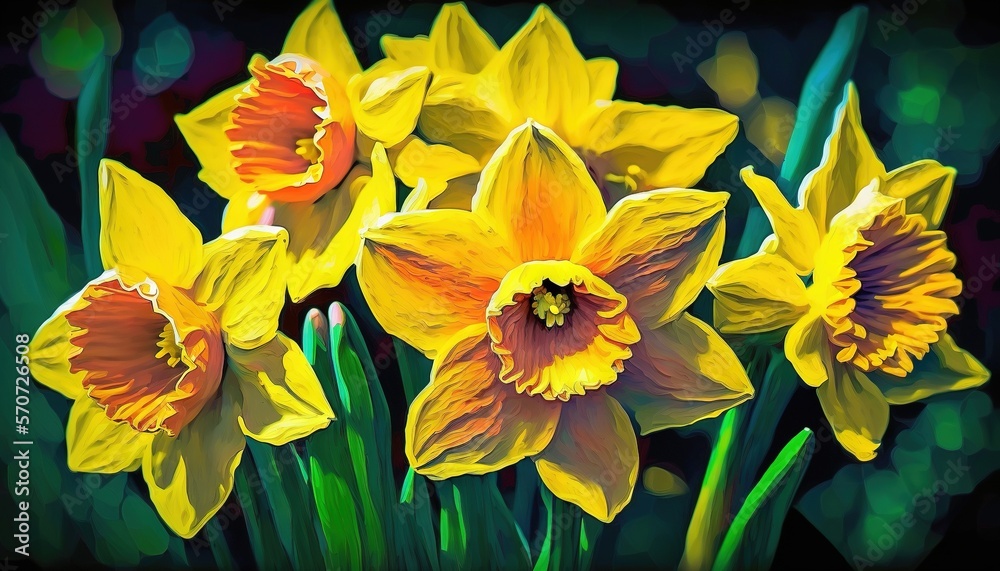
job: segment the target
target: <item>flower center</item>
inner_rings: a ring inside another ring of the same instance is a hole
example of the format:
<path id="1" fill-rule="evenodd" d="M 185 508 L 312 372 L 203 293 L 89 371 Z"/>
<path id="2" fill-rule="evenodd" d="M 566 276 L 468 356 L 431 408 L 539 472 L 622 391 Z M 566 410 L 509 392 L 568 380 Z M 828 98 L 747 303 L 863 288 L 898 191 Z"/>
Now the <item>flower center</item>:
<path id="1" fill-rule="evenodd" d="M 109 272 L 87 286 L 81 296 L 82 306 L 67 313 L 67 320 L 75 330 L 70 341 L 79 349 L 70 356 L 71 372 L 85 372 L 83 383 L 88 395 L 104 407 L 106 415 L 113 420 L 127 423 L 136 430 L 146 432 L 165 432 L 173 437 L 193 418 L 216 392 L 221 382 L 223 363 L 225 356 L 219 324 L 213 315 L 190 299 L 183 291 L 147 279 L 129 286 L 121 276 Z"/>
<path id="2" fill-rule="evenodd" d="M 559 287 L 549 282 L 533 291 L 532 311 L 539 319 L 545 322 L 546 327 L 563 326 L 565 322 L 565 317 L 569 314 L 571 306 L 570 295 L 566 292 L 558 292 Z M 554 289 L 559 293 L 553 293 Z"/>
<path id="3" fill-rule="evenodd" d="M 870 225 L 860 229 L 856 241 L 843 250 L 845 263 L 826 285 L 831 293 L 825 315 L 828 337 L 836 351 L 837 361 L 851 364 L 868 373 L 877 369 L 894 376 L 903 377 L 914 370 L 913 358 L 921 359 L 946 328 L 946 318 L 959 312 L 953 299 L 961 293 L 961 283 L 952 272 L 956 257 L 945 247 L 945 234 L 939 231 L 928 231 L 926 221 L 921 215 L 906 215 L 901 201 L 874 216 Z"/>
<path id="4" fill-rule="evenodd" d="M 501 360 L 500 381 L 513 384 L 518 392 L 540 396 L 545 399 L 568 401 L 570 397 L 613 383 L 632 354 L 630 345 L 638 341 L 639 333 L 633 320 L 626 311 L 626 299 L 608 284 L 585 268 L 567 261 L 536 261 L 525 263 L 507 273 L 490 301 L 487 311 L 487 323 L 493 351 Z"/>
<path id="5" fill-rule="evenodd" d="M 355 126 L 344 89 L 313 61 L 298 55 L 286 54 L 269 61 L 261 56 L 252 58 L 249 68 L 252 78 L 246 88 L 238 95 L 226 129 L 235 172 L 242 181 L 253 186 L 255 191 L 266 194 L 273 200 L 286 202 L 313 201 L 340 183 L 354 162 Z"/>

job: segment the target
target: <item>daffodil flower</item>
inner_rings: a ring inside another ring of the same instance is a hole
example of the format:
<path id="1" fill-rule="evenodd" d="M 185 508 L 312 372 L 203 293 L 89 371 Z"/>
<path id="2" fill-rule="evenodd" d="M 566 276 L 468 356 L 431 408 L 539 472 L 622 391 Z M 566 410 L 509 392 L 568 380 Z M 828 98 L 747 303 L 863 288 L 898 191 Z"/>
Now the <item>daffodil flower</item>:
<path id="1" fill-rule="evenodd" d="M 383 153 L 369 163 L 377 143 L 387 148 L 402 142 L 415 126 L 430 74 L 426 67 L 403 67 L 387 62 L 363 72 L 330 0 L 315 0 L 294 22 L 280 55 L 271 60 L 256 54 L 249 63 L 250 80 L 219 93 L 189 113 L 176 116 L 177 125 L 202 164 L 199 177 L 229 202 L 223 221 L 223 231 L 254 224 L 271 224 L 287 228 L 290 234 L 288 291 L 296 303 L 318 288 L 336 286 L 355 261 L 363 221 L 395 209 L 395 185 L 386 185 L 378 170 L 387 164 Z"/>
<path id="2" fill-rule="evenodd" d="M 512 129 L 530 118 L 551 128 L 581 156 L 609 205 L 625 194 L 659 188 L 690 187 L 702 178 L 706 169 L 737 135 L 737 117 L 719 110 L 650 105 L 613 99 L 619 65 L 609 57 L 585 60 L 575 46 L 566 25 L 545 5 L 539 5 L 528 22 L 501 49 L 477 23 L 463 4 L 445 4 L 427 37 L 403 38 L 387 35 L 381 41 L 386 57 L 402 66 L 426 65 L 434 73 L 419 120 L 419 128 L 430 141 L 444 144 L 423 146 L 416 142 L 412 157 L 404 149 L 396 166 L 397 175 L 412 188 L 420 177 L 428 182 L 428 194 L 421 204 L 436 207 L 464 206 L 467 210 L 477 179 L 476 162 L 484 165 Z M 460 160 L 453 157 L 456 150 L 469 156 Z"/>
<path id="3" fill-rule="evenodd" d="M 799 208 L 790 205 L 773 182 L 746 168 L 740 173 L 770 218 L 774 231 L 756 255 L 723 265 L 707 284 L 715 296 L 715 325 L 724 333 L 761 334 L 774 331 L 784 334 L 784 352 L 804 382 L 816 388 L 820 403 L 841 445 L 860 460 L 874 459 L 888 422 L 888 405 L 909 403 L 937 393 L 979 386 L 989 378 L 989 372 L 946 333 L 948 317 L 960 312 L 955 300 L 963 286 L 952 272 L 956 258 L 947 248 L 945 234 L 939 229 L 951 192 L 956 170 L 925 159 L 887 173 L 862 128 L 855 85 L 849 84 L 844 102 L 837 111 L 834 131 L 827 141 L 821 164 L 805 178 L 799 190 Z"/>
<path id="4" fill-rule="evenodd" d="M 278 446 L 326 427 L 334 416 L 316 376 L 298 344 L 277 331 L 278 317 L 284 303 L 287 235 L 284 229 L 266 226 L 246 226 L 203 245 L 199 232 L 160 188 L 117 162 L 104 160 L 100 169 L 101 257 L 106 271 L 65 302 L 40 328 L 29 346 L 30 370 L 39 382 L 73 399 L 66 432 L 69 468 L 77 472 L 114 473 L 142 468 L 152 502 L 165 522 L 179 535 L 190 539 L 218 511 L 233 487 L 234 472 L 243 454 L 246 436 Z"/>
<path id="5" fill-rule="evenodd" d="M 551 129 L 530 121 L 513 131 L 487 164 L 470 210 L 430 209 L 387 215 L 365 233 L 358 276 L 370 308 L 384 328 L 434 359 L 431 382 L 412 402 L 406 425 L 406 453 L 414 469 L 435 479 L 491 472 L 530 456 L 543 481 L 556 496 L 574 503 L 604 522 L 610 521 L 630 500 L 638 469 L 637 441 L 625 408 L 632 410 L 643 434 L 712 417 L 750 398 L 754 391 L 736 355 L 713 329 L 684 311 L 717 267 L 723 242 L 725 193 L 678 189 L 648 191 L 625 198 L 608 211 L 582 159 Z"/>

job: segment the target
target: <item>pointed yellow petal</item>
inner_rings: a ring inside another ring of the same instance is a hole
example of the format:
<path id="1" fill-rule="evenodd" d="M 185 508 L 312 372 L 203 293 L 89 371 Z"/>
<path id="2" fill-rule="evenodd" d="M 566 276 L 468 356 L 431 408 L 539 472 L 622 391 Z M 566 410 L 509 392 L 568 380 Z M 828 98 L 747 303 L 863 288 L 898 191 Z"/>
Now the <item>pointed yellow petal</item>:
<path id="1" fill-rule="evenodd" d="M 618 64 L 614 59 L 602 57 L 588 60 L 585 62 L 590 84 L 590 101 L 608 100 L 612 99 L 616 88 L 616 84 L 619 68 Z"/>
<path id="2" fill-rule="evenodd" d="M 674 106 L 665 107 L 624 101 L 605 101 L 591 105 L 577 132 L 582 139 L 574 142 L 595 166 L 598 176 L 605 181 L 608 176 L 632 179 L 636 191 L 673 187 L 689 188 L 702 179 L 706 170 L 734 139 L 738 130 L 738 120 L 736 116 L 717 109 L 690 109 Z"/>
<path id="3" fill-rule="evenodd" d="M 428 36 L 419 36 L 411 38 L 405 38 L 390 34 L 382 35 L 380 42 L 382 50 L 386 57 L 397 63 L 403 68 L 417 66 L 428 66 L 434 61 Z"/>
<path id="4" fill-rule="evenodd" d="M 567 124 L 574 122 L 587 106 L 589 94 L 589 77 L 584 58 L 576 48 L 564 23 L 543 3 L 537 7 L 529 20 L 503 47 L 490 65 L 506 95 L 525 116 L 563 133 L 568 131 Z"/>
<path id="5" fill-rule="evenodd" d="M 237 383 L 242 393 L 242 410 L 239 421 L 244 433 L 258 441 L 278 446 L 309 435 L 328 426 L 334 415 L 316 375 L 301 349 L 295 342 L 279 332 L 271 341 L 255 349 L 247 351 L 230 348 L 230 371 L 234 376 L 223 381 Z"/>
<path id="6" fill-rule="evenodd" d="M 515 122 L 515 117 L 523 119 L 520 114 L 511 109 L 509 99 L 494 76 L 480 74 L 473 76 L 459 76 L 436 78 L 424 101 L 424 106 L 419 119 L 419 129 L 431 141 L 449 145 L 485 163 L 509 133 L 520 121 Z"/>
<path id="7" fill-rule="evenodd" d="M 673 319 L 697 298 L 706 281 L 717 269 L 724 238 L 724 207 L 729 197 L 728 193 L 672 189 L 645 192 L 624 198 L 613 207 L 600 228 L 578 246 L 571 259 L 600 275 L 629 299 L 629 312 L 649 329 Z"/>
<path id="8" fill-rule="evenodd" d="M 293 302 L 297 303 L 316 290 L 338 285 L 347 271 L 358 259 L 364 229 L 373 224 L 384 214 L 394 211 L 396 200 L 395 181 L 382 145 L 377 143 L 371 157 L 373 171 L 370 178 L 363 167 L 356 168 L 339 188 L 329 192 L 314 204 L 284 204 L 276 210 L 275 223 L 294 228 L 289 248 L 292 264 L 288 280 L 288 290 Z"/>
<path id="9" fill-rule="evenodd" d="M 563 407 L 556 432 L 548 446 L 534 458 L 541 480 L 556 497 L 579 506 L 585 512 L 603 522 L 608 523 L 630 502 L 638 474 L 638 450 L 636 438 L 627 414 L 617 401 L 603 392 L 597 392 L 572 398 Z"/>
<path id="10" fill-rule="evenodd" d="M 772 226 L 776 240 L 774 252 L 787 259 L 800 275 L 807 275 L 813 270 L 814 258 L 819 245 L 819 240 L 816 225 L 807 210 L 792 207 L 773 181 L 755 173 L 752 166 L 746 166 L 740 172 L 743 181 L 754 193 L 764 210 Z"/>
<path id="11" fill-rule="evenodd" d="M 221 393 L 204 407 L 195 418 L 174 437 L 161 433 L 156 434 L 143 459 L 143 475 L 149 489 L 150 498 L 164 522 L 178 535 L 186 539 L 193 537 L 218 511 L 230 494 L 233 487 L 235 470 L 240 463 L 246 442 L 238 421 L 240 411 L 239 388 L 223 382 Z"/>
<path id="12" fill-rule="evenodd" d="M 652 331 L 643 330 L 640 341 L 632 346 L 633 357 L 625 362 L 625 373 L 610 387 L 608 392 L 633 412 L 643 435 L 666 428 L 684 426 L 708 418 L 713 418 L 753 397 L 754 390 L 743 367 L 733 351 L 711 327 L 686 312 L 677 319 Z"/>
<path id="13" fill-rule="evenodd" d="M 334 78 L 342 85 L 346 85 L 352 76 L 361 72 L 361 67 L 351 43 L 330 0 L 314 0 L 297 18 L 288 33 L 281 52 L 303 55 L 317 61 Z"/>
<path id="14" fill-rule="evenodd" d="M 447 145 L 429 144 L 414 136 L 397 148 L 389 150 L 389 160 L 397 177 L 408 187 L 415 188 L 419 179 L 423 178 L 430 182 L 444 183 L 458 177 L 479 172 L 480 166 L 477 159 Z"/>
<path id="15" fill-rule="evenodd" d="M 941 393 L 970 389 L 982 385 L 990 378 L 991 374 L 973 355 L 958 347 L 950 335 L 944 334 L 938 343 L 931 346 L 931 351 L 920 360 L 914 362 L 914 370 L 904 378 L 883 376 L 872 374 L 872 380 L 877 383 L 890 404 L 906 404 Z"/>
<path id="16" fill-rule="evenodd" d="M 82 384 L 84 376 L 84 371 L 71 372 L 69 358 L 79 352 L 79 348 L 72 344 L 70 340 L 75 333 L 65 316 L 68 312 L 79 308 L 86 303 L 81 300 L 81 291 L 56 309 L 53 315 L 41 325 L 29 343 L 28 362 L 31 375 L 40 383 L 74 400 L 83 396 L 85 392 Z"/>
<path id="17" fill-rule="evenodd" d="M 499 51 L 494 41 L 478 24 L 469 12 L 464 3 L 451 3 L 443 6 L 432 27 L 429 36 L 430 45 L 433 52 L 434 62 L 437 69 L 456 72 L 474 74 L 480 72 Z"/>
<path id="18" fill-rule="evenodd" d="M 202 237 L 197 228 L 184 216 L 171 198 L 159 187 L 117 161 L 103 159 L 100 164 L 101 258 L 106 269 L 121 267 L 137 269 L 177 287 L 190 287 L 202 266 Z"/>
<path id="19" fill-rule="evenodd" d="M 823 318 L 818 313 L 810 312 L 792 325 L 787 334 L 784 341 L 784 353 L 804 382 L 812 386 L 817 387 L 827 382 L 828 378 L 827 364 L 831 362 L 830 348 Z"/>
<path id="20" fill-rule="evenodd" d="M 354 77 L 348 85 L 347 90 L 353 115 L 359 130 L 369 137 L 389 147 L 396 145 L 414 130 L 420 113 L 430 76 L 428 67 L 413 67 L 400 70 L 391 60 L 384 60 L 362 74 Z"/>
<path id="21" fill-rule="evenodd" d="M 831 379 L 816 390 L 824 413 L 842 446 L 859 460 L 866 461 L 874 458 L 888 424 L 889 406 L 882 394 L 866 375 L 853 367 L 846 367 L 837 365 L 831 370 Z"/>
<path id="22" fill-rule="evenodd" d="M 230 345 L 245 349 L 256 347 L 271 340 L 277 331 L 279 315 L 284 303 L 285 280 L 287 273 L 287 261 L 286 252 L 288 241 L 287 231 L 283 228 L 264 226 L 249 226 L 225 234 L 205 245 L 204 250 L 205 267 L 194 285 L 195 300 L 220 315 L 220 323 Z"/>
<path id="23" fill-rule="evenodd" d="M 414 400 L 409 409 L 406 425 L 406 455 L 415 470 L 436 480 L 467 474 L 479 475 L 494 471 L 540 452 L 552 438 L 559 416 L 560 407 L 557 403 L 517 393 L 512 385 L 501 383 L 497 377 L 500 362 L 491 350 L 485 324 L 475 324 L 457 333 L 435 360 L 431 374 L 431 381 Z"/>
<path id="24" fill-rule="evenodd" d="M 832 218 L 851 203 L 859 191 L 873 179 L 886 177 L 885 168 L 877 156 L 862 126 L 857 91 L 852 81 L 846 88 L 845 99 L 837 109 L 834 121 L 834 130 L 826 142 L 820 165 L 806 176 L 800 188 L 799 204 L 805 206 L 815 220 L 820 237 L 824 236 Z"/>
<path id="25" fill-rule="evenodd" d="M 550 129 L 529 120 L 511 133 L 484 168 L 479 188 L 473 199 L 473 211 L 481 216 L 513 247 L 518 249 L 519 261 L 554 259 L 568 259 L 577 243 L 599 227 L 605 218 L 606 212 L 601 194 L 579 156 Z"/>
<path id="26" fill-rule="evenodd" d="M 91 398 L 84 395 L 75 402 L 71 408 L 66 430 L 66 438 L 69 468 L 74 471 L 111 474 L 126 471 L 133 471 L 140 466 L 142 458 L 153 439 L 153 434 L 136 431 L 128 423 L 112 421 L 105 413 L 104 408 Z"/>
<path id="27" fill-rule="evenodd" d="M 724 334 L 749 334 L 769 332 L 792 325 L 808 312 L 809 304 L 804 283 L 787 260 L 781 256 L 765 253 L 759 253 L 749 257 L 733 261 L 721 266 L 706 285 L 715 297 L 714 312 L 715 326 Z"/>
<path id="28" fill-rule="evenodd" d="M 504 275 L 516 264 L 504 250 L 499 236 L 484 225 L 480 218 L 469 212 L 453 210 L 422 210 L 388 217 L 365 233 L 358 274 L 363 293 L 378 321 L 387 331 L 433 357 L 447 339 L 473 323 L 485 323 L 485 309 Z"/>
<path id="29" fill-rule="evenodd" d="M 230 115 L 236 106 L 236 96 L 244 90 L 250 81 L 246 81 L 218 93 L 186 114 L 177 114 L 174 119 L 185 140 L 197 157 L 201 165 L 198 177 L 222 197 L 230 198 L 241 192 L 250 192 L 252 186 L 242 181 L 233 168 L 233 157 L 229 150 L 231 142 L 225 133 L 225 128 L 230 122 Z"/>
<path id="30" fill-rule="evenodd" d="M 927 221 L 930 229 L 937 229 L 943 220 L 952 192 L 957 171 L 952 167 L 946 167 L 933 160 L 921 160 L 894 170 L 888 174 L 882 189 L 889 196 L 906 199 L 906 213 L 911 214 L 922 214 Z"/>

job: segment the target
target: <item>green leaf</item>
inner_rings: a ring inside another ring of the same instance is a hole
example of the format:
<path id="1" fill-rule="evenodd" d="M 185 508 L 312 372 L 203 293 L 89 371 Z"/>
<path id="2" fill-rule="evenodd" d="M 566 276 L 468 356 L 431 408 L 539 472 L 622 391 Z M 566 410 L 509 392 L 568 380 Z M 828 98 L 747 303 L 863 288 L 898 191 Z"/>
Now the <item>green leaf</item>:
<path id="1" fill-rule="evenodd" d="M 333 366 L 328 321 L 320 311 L 313 309 L 307 315 L 303 331 L 303 350 L 319 379 L 336 418 L 326 429 L 315 432 L 306 439 L 306 455 L 308 459 L 312 492 L 326 544 L 325 555 L 326 567 L 331 569 L 340 566 L 350 569 L 360 568 L 362 563 L 361 533 L 357 505 L 358 492 L 349 448 L 347 444 L 346 425 L 339 420 L 345 412 L 337 390 Z"/>
<path id="2" fill-rule="evenodd" d="M 747 409 L 744 405 L 729 410 L 724 415 L 717 439 L 711 453 L 704 478 L 687 531 L 684 553 L 679 566 L 680 570 L 691 570 L 706 569 L 711 566 L 717 546 L 725 529 L 728 506 L 727 494 L 732 476 L 736 468 L 737 451 L 739 446 L 739 427 L 743 424 Z"/>
<path id="3" fill-rule="evenodd" d="M 780 538 L 782 525 L 810 461 L 814 436 L 811 430 L 805 428 L 785 446 L 754 488 L 738 513 L 727 533 L 713 565 L 713 571 L 728 571 L 734 569 L 766 569 L 770 567 Z"/>
<path id="4" fill-rule="evenodd" d="M 781 169 L 778 185 L 786 197 L 795 204 L 798 188 L 807 173 L 819 165 L 826 140 L 832 129 L 834 115 L 845 86 L 851 77 L 866 27 L 868 8 L 860 5 L 853 8 L 839 18 L 832 34 L 811 68 L 805 80 L 799 100 L 796 120 Z"/>
<path id="5" fill-rule="evenodd" d="M 397 552 L 401 561 L 406 569 L 431 569 L 435 571 L 440 568 L 434 530 L 427 479 L 409 467 L 403 486 L 400 498 L 397 541 Z"/>
<path id="6" fill-rule="evenodd" d="M 534 571 L 544 571 L 588 569 L 593 553 L 593 542 L 600 530 L 600 523 L 585 515 L 578 506 L 554 497 L 547 487 L 541 486 L 541 495 L 546 512 L 546 533 L 544 542 L 534 566 Z M 594 521 L 588 524 L 584 524 L 585 517 Z"/>
<path id="7" fill-rule="evenodd" d="M 250 540 L 249 542 L 258 568 L 264 571 L 278 571 L 290 568 L 290 563 L 278 537 L 277 527 L 261 488 L 261 481 L 252 458 L 245 454 L 235 473 L 235 490 L 245 517 L 246 526 Z"/>
<path id="8" fill-rule="evenodd" d="M 495 473 L 484 476 L 464 476 L 437 482 L 437 488 L 441 502 L 441 568 L 446 569 L 531 569 L 530 556 L 525 538 L 518 528 L 510 511 L 496 487 Z"/>
<path id="9" fill-rule="evenodd" d="M 352 316 L 342 304 L 336 302 L 330 306 L 329 313 L 331 352 L 341 411 L 334 411 L 345 430 L 357 487 L 362 536 L 363 553 L 370 557 L 370 567 L 381 568 L 386 567 L 389 548 L 393 543 L 393 528 L 396 511 L 396 491 L 391 469 L 391 443 L 388 407 L 374 366 L 357 325 Z"/>
<path id="10" fill-rule="evenodd" d="M 81 184 L 81 206 L 82 214 L 81 231 L 83 240 L 85 264 L 89 275 L 97 277 L 103 270 L 100 253 L 100 211 L 98 170 L 106 147 L 109 130 L 111 76 L 113 72 L 113 56 L 107 56 L 96 59 L 89 77 L 80 94 L 77 106 L 76 139 L 76 148 L 78 167 Z"/>
<path id="11" fill-rule="evenodd" d="M 32 333 L 52 312 L 56 307 L 72 294 L 73 271 L 67 244 L 65 227 L 59 217 L 47 202 L 44 194 L 26 164 L 17 154 L 14 146 L 6 131 L 0 128 L 0 178 L 3 182 L 0 192 L 0 254 L 9 271 L 0 272 L 0 299 L 9 313 L 14 331 Z"/>
<path id="12" fill-rule="evenodd" d="M 248 447 L 252 456 L 277 529 L 277 534 L 296 569 L 320 569 L 323 564 L 322 552 L 313 522 L 315 509 L 305 476 L 305 469 L 293 444 L 277 447 L 247 439 Z"/>

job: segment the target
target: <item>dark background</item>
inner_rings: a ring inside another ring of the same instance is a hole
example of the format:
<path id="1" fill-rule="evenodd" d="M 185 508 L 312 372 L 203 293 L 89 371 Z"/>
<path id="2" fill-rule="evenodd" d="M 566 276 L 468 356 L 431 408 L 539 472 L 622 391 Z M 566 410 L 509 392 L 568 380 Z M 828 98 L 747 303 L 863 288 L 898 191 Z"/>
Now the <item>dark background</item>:
<path id="1" fill-rule="evenodd" d="M 305 5 L 305 0 L 207 2 L 154 0 L 140 3 L 114 2 L 122 32 L 122 49 L 116 61 L 113 99 L 133 87 L 131 63 L 143 26 L 168 10 L 191 32 L 195 50 L 191 68 L 167 90 L 137 103 L 127 121 L 115 123 L 105 155 L 119 159 L 168 190 L 179 203 L 197 210 L 194 220 L 207 239 L 216 236 L 224 202 L 196 179 L 197 161 L 171 120 L 174 114 L 188 111 L 210 95 L 245 78 L 247 61 L 253 53 L 276 56 L 291 23 Z M 0 120 L 67 226 L 79 232 L 80 190 L 76 172 L 62 173 L 58 167 L 73 144 L 75 102 L 51 95 L 30 65 L 25 48 L 14 54 L 8 42 L 0 47 Z M 773 48 L 758 41 L 752 43 L 760 62 L 761 92 L 797 102 L 804 77 L 838 16 L 855 4 L 848 2 L 732 2 L 718 0 L 707 2 L 660 2 L 675 19 L 690 26 L 719 19 L 721 11 L 748 4 L 728 30 L 765 32 L 774 37 Z M 634 44 L 621 57 L 612 46 L 577 41 L 584 56 L 614 56 L 620 63 L 618 98 L 691 107 L 718 107 L 717 97 L 693 71 L 676 72 L 669 55 L 684 49 L 686 32 L 658 34 L 633 18 L 643 3 L 620 3 L 620 20 L 604 22 L 611 32 L 649 46 L 644 57 L 632 57 Z M 955 272 L 966 281 L 980 266 L 979 260 L 1000 254 L 1000 167 L 986 155 L 980 174 L 960 176 L 944 225 L 960 262 Z M 954 498 L 943 539 L 919 568 L 985 567 L 996 560 L 995 547 L 1000 539 L 1000 475 L 994 473 L 971 494 Z M 335 2 L 364 67 L 379 59 L 376 42 L 365 40 L 364 29 L 410 36 L 428 31 L 428 23 L 438 11 L 438 3 L 400 0 L 406 17 L 385 19 L 386 2 Z M 1000 289 L 994 276 L 964 304 L 963 313 L 951 322 L 950 331 L 960 345 L 975 354 L 992 370 L 1000 368 L 996 352 L 997 316 L 1000 311 Z M 774 568 L 850 568 L 836 549 L 794 508 L 785 522 Z M 702 476 L 709 452 L 707 439 L 665 431 L 639 440 L 644 464 L 670 460 L 695 486 Z M 880 83 L 888 82 L 888 55 L 865 42 L 856 71 L 866 129 L 876 148 L 882 149 L 891 136 L 877 104 Z M 993 3 L 925 0 L 960 14 L 955 36 L 966 46 L 986 46 L 1000 42 Z M 501 6 L 496 2 L 469 3 L 472 12 L 501 45 L 524 22 L 534 5 L 516 4 L 500 12 L 483 6 Z M 794 396 L 774 442 L 787 442 L 803 424 L 817 429 L 823 416 L 813 392 L 801 390 Z M 382 379 L 396 429 L 395 460 L 400 471 L 405 470 L 401 436 L 405 407 L 395 367 L 388 367 Z M 825 446 L 813 458 L 801 490 L 823 482 L 852 459 L 837 446 Z M 286 309 L 285 331 L 299 331 L 306 310 L 348 296 L 344 286 L 315 294 L 303 304 Z M 6 3 L 2 30 L 17 30 L 19 19 L 39 10 L 36 2 Z M 921 404 L 893 408 L 887 443 L 905 420 L 916 417 Z M 903 2 L 870 3 L 869 25 L 901 8 Z M 932 26 L 938 8 L 917 11 L 906 27 Z M 372 340 L 372 357 L 389 356 L 391 344 L 383 335 Z M 583 21 L 572 14 L 564 19 L 577 39 L 580 31 L 599 22 Z M 750 204 L 749 192 L 732 189 L 734 206 Z M 730 218 L 731 236 L 738 236 L 742 220 Z M 505 490 L 513 483 L 512 473 L 500 475 Z M 996 402 L 995 382 L 985 388 Z M 1000 75 L 1000 63 L 983 73 Z M 701 187 L 713 189 L 710 175 Z M 900 165 L 887 160 L 889 169 Z"/>

